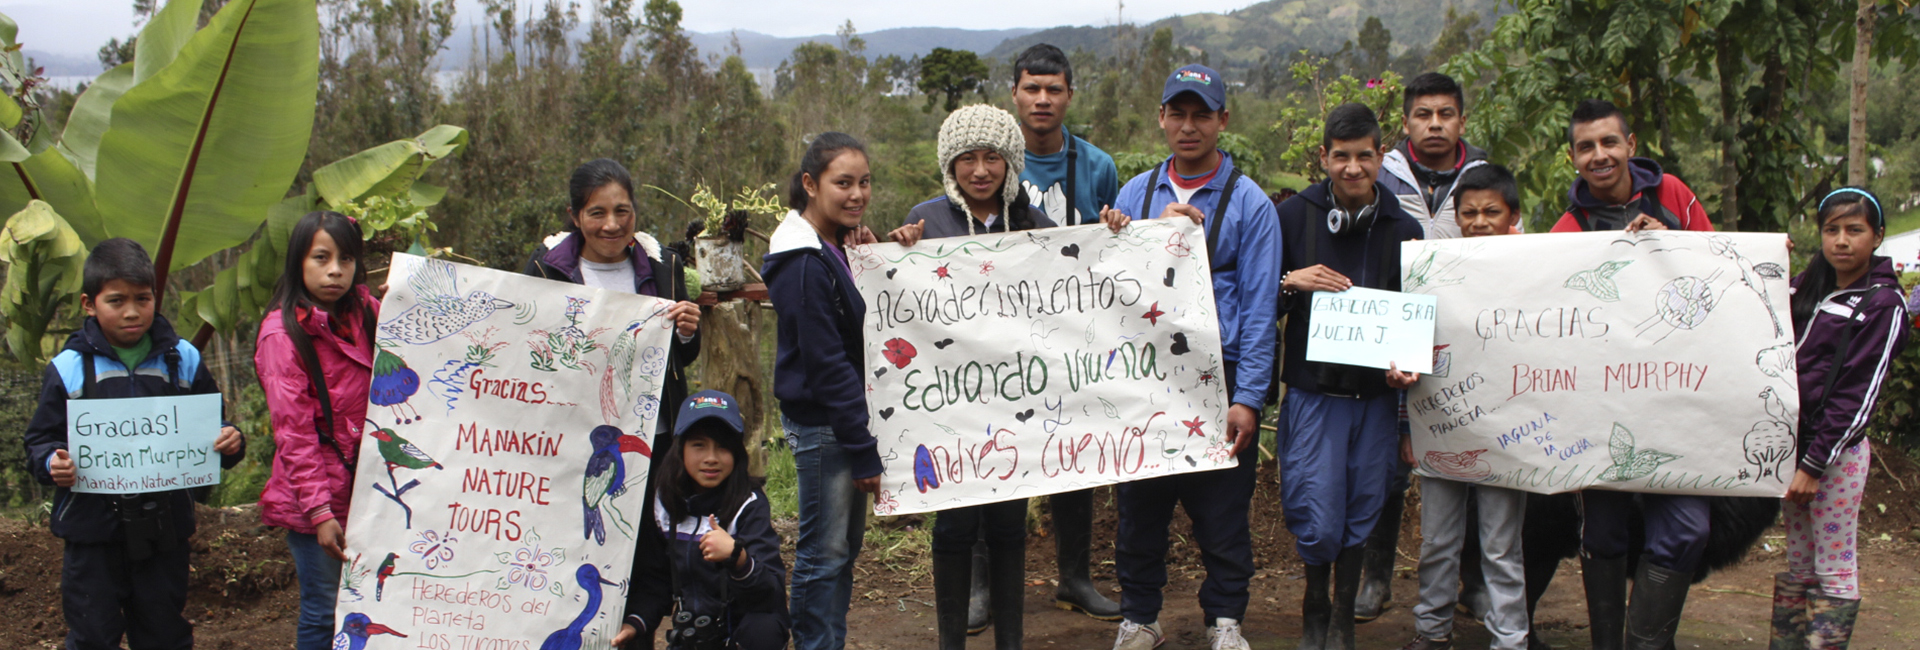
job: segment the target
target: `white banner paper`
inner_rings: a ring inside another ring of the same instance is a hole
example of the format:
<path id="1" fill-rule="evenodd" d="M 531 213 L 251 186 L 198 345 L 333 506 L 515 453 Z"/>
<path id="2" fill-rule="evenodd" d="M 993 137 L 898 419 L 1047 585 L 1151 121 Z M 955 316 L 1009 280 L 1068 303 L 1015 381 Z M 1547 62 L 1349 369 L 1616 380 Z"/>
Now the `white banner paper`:
<path id="1" fill-rule="evenodd" d="M 1204 233 L 1188 219 L 1136 221 L 1119 235 L 1097 225 L 921 241 L 911 249 L 888 243 L 855 248 L 849 257 L 868 310 L 865 341 L 871 427 L 887 469 L 875 510 L 883 515 L 922 512 L 1043 495 L 1159 476 L 1236 466 L 1224 433 L 1228 401 Z"/>
<path id="2" fill-rule="evenodd" d="M 1418 474 L 1551 493 L 1594 486 L 1627 491 L 1716 495 L 1781 496 L 1793 474 L 1798 401 L 1784 235 L 1655 231 L 1527 235 L 1408 242 L 1403 245 L 1404 288 L 1441 297 L 1434 371 L 1407 394 Z"/>
<path id="3" fill-rule="evenodd" d="M 407 648 L 486 648 L 605 647 L 619 627 L 639 522 L 671 326 L 668 301 L 397 254 L 382 311 L 366 431 L 361 446 L 346 543 L 353 559 L 344 569 L 337 605 L 337 644 L 387 630 L 406 635 Z"/>
<path id="4" fill-rule="evenodd" d="M 1408 372 L 1431 373 L 1436 300 L 1434 296 L 1353 287 L 1339 293 L 1315 292 L 1311 297 L 1311 321 L 1306 358 L 1310 361 L 1344 364 L 1385 369 L 1392 367 Z"/>

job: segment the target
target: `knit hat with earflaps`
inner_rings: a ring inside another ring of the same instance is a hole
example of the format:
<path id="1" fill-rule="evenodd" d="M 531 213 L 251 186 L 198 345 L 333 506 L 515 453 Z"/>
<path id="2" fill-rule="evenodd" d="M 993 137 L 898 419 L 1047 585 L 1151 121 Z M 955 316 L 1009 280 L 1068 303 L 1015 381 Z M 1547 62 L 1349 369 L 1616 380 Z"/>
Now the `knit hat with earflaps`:
<path id="1" fill-rule="evenodd" d="M 1007 164 L 1007 171 L 1001 192 L 1003 207 L 999 218 L 1009 219 L 1013 203 L 1020 194 L 1020 178 L 1025 162 L 1025 141 L 1018 122 L 1009 112 L 989 105 L 977 104 L 959 108 L 948 116 L 939 131 L 938 153 L 946 196 L 965 212 L 966 198 L 954 175 L 953 161 L 962 154 L 979 149 L 988 149 L 997 153 Z M 969 218 L 970 226 L 976 220 Z"/>

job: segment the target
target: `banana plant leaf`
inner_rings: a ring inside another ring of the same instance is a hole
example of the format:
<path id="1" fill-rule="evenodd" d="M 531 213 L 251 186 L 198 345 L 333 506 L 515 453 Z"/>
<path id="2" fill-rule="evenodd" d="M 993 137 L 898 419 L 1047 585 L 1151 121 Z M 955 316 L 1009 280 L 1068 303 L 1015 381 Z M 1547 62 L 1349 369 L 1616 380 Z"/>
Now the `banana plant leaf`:
<path id="1" fill-rule="evenodd" d="M 69 160 L 60 147 L 51 147 L 17 161 L 9 160 L 6 155 L 0 155 L 0 215 L 17 213 L 34 200 L 44 201 L 63 216 L 66 223 L 88 244 L 96 243 L 107 237 L 99 212 L 95 208 L 92 185 L 87 176 Z M 10 137 L 0 133 L 0 154 L 13 151 L 19 144 Z"/>
<path id="2" fill-rule="evenodd" d="M 128 62 L 99 75 L 78 98 L 70 113 L 58 146 L 72 163 L 90 180 L 95 178 L 95 167 L 100 141 L 109 126 L 113 104 L 134 84 L 134 65 Z"/>
<path id="3" fill-rule="evenodd" d="M 192 37 L 198 28 L 197 19 L 204 0 L 169 0 L 160 10 L 153 15 L 136 39 L 133 78 L 135 84 L 148 79 L 174 61 L 184 46 Z"/>
<path id="4" fill-rule="evenodd" d="M 277 282 L 284 272 L 285 248 L 293 227 L 301 217 L 313 209 L 315 199 L 310 192 L 285 199 L 271 208 L 264 228 L 250 249 L 242 254 L 233 266 L 219 271 L 212 283 L 197 292 L 183 293 L 179 327 L 181 332 L 196 332 L 196 342 L 206 339 L 198 332 L 228 331 L 257 318 L 265 311 Z"/>
<path id="5" fill-rule="evenodd" d="M 9 266 L 4 288 L 0 290 L 0 309 L 7 317 L 6 344 L 15 360 L 36 365 L 44 360 L 47 351 L 44 336 L 49 324 L 58 317 L 63 306 L 71 310 L 81 286 L 86 248 L 79 237 L 49 204 L 39 201 L 33 201 L 7 221 L 4 231 L 0 231 L 0 260 Z"/>
<path id="6" fill-rule="evenodd" d="M 164 275 L 252 237 L 271 206 L 280 201 L 304 157 L 313 124 L 317 86 L 319 24 L 314 0 L 234 0 L 219 11 L 205 28 L 193 34 L 170 63 L 131 88 L 113 104 L 110 121 L 99 145 L 95 185 L 114 189 L 94 197 L 108 235 L 130 237 L 150 247 L 164 287 Z"/>
<path id="7" fill-rule="evenodd" d="M 313 175 L 313 183 L 321 198 L 330 206 L 336 207 L 372 196 L 380 196 L 397 199 L 404 198 L 422 207 L 438 204 L 446 189 L 415 183 L 431 163 L 457 152 L 468 144 L 469 135 L 466 129 L 449 125 L 438 125 L 414 138 L 396 141 L 365 150 L 316 170 Z"/>

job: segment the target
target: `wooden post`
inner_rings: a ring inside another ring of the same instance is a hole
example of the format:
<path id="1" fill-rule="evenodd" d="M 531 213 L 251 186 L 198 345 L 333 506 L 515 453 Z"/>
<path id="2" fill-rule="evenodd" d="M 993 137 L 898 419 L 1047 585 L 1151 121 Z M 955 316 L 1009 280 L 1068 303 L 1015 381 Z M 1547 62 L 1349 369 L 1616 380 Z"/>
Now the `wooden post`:
<path id="1" fill-rule="evenodd" d="M 747 467 L 749 476 L 763 479 L 766 475 L 765 443 L 767 432 L 759 345 L 756 329 L 760 308 L 756 301 L 736 299 L 722 301 L 717 299 L 710 303 L 702 318 L 701 383 L 704 388 L 724 391 L 734 396 L 740 405 L 747 429 L 745 441 L 749 456 Z"/>

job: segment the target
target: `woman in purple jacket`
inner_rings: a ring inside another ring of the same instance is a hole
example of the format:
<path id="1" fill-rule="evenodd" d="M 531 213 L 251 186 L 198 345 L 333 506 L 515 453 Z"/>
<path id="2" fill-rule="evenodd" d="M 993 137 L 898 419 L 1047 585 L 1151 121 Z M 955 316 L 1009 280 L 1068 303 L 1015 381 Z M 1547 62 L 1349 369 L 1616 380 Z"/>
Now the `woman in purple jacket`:
<path id="1" fill-rule="evenodd" d="M 1798 341 L 1796 356 L 1800 401 L 1796 464 L 1784 507 L 1789 570 L 1776 575 L 1771 648 L 1846 648 L 1859 607 L 1856 543 L 1857 518 L 1869 464 L 1869 445 L 1865 431 L 1889 368 L 1906 343 L 1910 324 L 1898 276 L 1889 258 L 1872 256 L 1884 236 L 1885 218 L 1877 198 L 1866 190 L 1848 187 L 1835 190 L 1821 201 L 1817 216 L 1822 246 L 1805 271 L 1793 280 L 1792 314 Z M 1760 428 L 1747 436 L 1750 455 Z"/>

